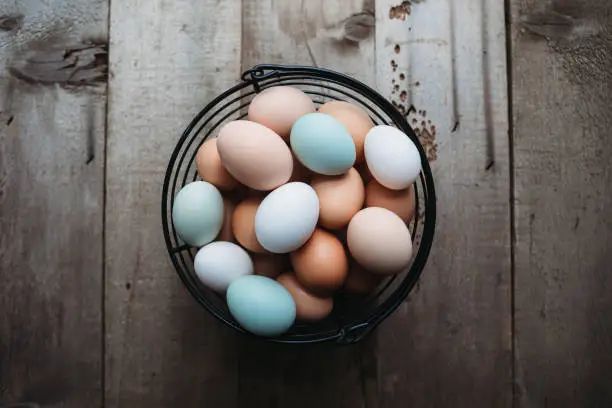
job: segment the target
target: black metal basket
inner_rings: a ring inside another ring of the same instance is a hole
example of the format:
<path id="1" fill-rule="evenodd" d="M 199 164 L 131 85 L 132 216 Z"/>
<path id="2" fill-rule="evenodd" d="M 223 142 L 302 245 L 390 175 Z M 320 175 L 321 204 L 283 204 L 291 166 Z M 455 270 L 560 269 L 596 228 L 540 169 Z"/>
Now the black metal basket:
<path id="1" fill-rule="evenodd" d="M 162 220 L 166 246 L 177 273 L 196 300 L 218 319 L 238 331 L 246 332 L 231 315 L 223 296 L 205 287 L 198 279 L 193 268 L 193 260 L 196 249 L 184 244 L 178 237 L 172 223 L 171 215 L 174 198 L 183 185 L 198 179 L 195 161 L 196 151 L 207 138 L 215 136 L 220 126 L 230 121 L 246 117 L 248 106 L 254 95 L 267 88 L 280 85 L 297 87 L 311 96 L 316 105 L 332 100 L 344 100 L 360 106 L 368 112 L 375 124 L 385 124 L 395 126 L 409 136 L 418 148 L 422 163 L 422 172 L 415 184 L 417 209 L 415 218 L 410 226 L 413 241 L 414 255 L 411 265 L 403 272 L 387 279 L 370 296 L 357 298 L 339 293 L 335 299 L 334 309 L 327 319 L 312 323 L 296 323 L 287 333 L 267 340 L 286 343 L 310 343 L 328 341 L 351 343 L 359 341 L 395 310 L 407 296 L 417 282 L 425 266 L 431 247 L 435 229 L 436 201 L 432 173 L 423 148 L 403 115 L 386 99 L 370 87 L 348 76 L 329 70 L 312 67 L 269 65 L 259 65 L 243 73 L 242 82 L 224 92 L 208 104 L 192 121 L 182 135 L 171 156 L 165 176 L 162 194 Z"/>

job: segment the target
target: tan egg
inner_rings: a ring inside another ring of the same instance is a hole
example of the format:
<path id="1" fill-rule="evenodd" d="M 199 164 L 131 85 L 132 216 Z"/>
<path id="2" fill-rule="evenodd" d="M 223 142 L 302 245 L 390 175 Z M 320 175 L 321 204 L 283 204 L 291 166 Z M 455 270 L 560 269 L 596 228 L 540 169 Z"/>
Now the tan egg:
<path id="1" fill-rule="evenodd" d="M 380 207 L 385 208 L 393 212 L 401 218 L 405 222 L 409 222 L 414 218 L 415 212 L 415 193 L 414 186 L 410 186 L 408 189 L 400 190 L 391 190 L 384 187 L 373 179 L 366 187 L 365 200 L 366 207 Z"/>
<path id="2" fill-rule="evenodd" d="M 248 250 L 257 253 L 263 253 L 267 252 L 257 240 L 255 232 L 255 216 L 258 208 L 262 201 L 260 198 L 251 197 L 246 199 L 237 205 L 233 213 L 232 226 L 233 233 L 238 243 Z"/>
<path id="3" fill-rule="evenodd" d="M 291 129 L 296 120 L 306 114 L 315 112 L 315 106 L 310 97 L 299 89 L 285 86 L 277 86 L 266 89 L 253 98 L 248 109 L 248 120 L 264 125 L 286 139 L 289 137 Z"/>
<path id="4" fill-rule="evenodd" d="M 362 163 L 358 163 L 355 167 L 358 171 L 364 183 L 364 185 L 369 183 L 370 181 L 374 179 L 374 178 L 368 167 L 366 162 L 364 160 Z"/>
<path id="5" fill-rule="evenodd" d="M 275 280 L 283 271 L 285 271 L 289 264 L 287 255 L 265 254 L 254 253 L 250 255 L 253 262 L 255 274 L 268 277 Z"/>
<path id="6" fill-rule="evenodd" d="M 224 205 L 224 218 L 221 230 L 218 236 L 217 235 L 217 240 L 222 241 L 233 242 L 235 241 L 232 229 L 233 218 L 233 214 L 235 207 L 234 203 L 228 198 L 224 197 L 223 199 Z"/>
<path id="7" fill-rule="evenodd" d="M 222 127 L 219 133 L 217 145 L 222 164 L 234 178 L 246 186 L 256 190 L 267 191 L 272 190 L 288 182 L 293 172 L 293 159 L 290 149 L 280 136 L 271 130 L 257 123 L 243 120 L 236 120 L 228 123 Z"/>
<path id="8" fill-rule="evenodd" d="M 297 279 L 294 273 L 289 272 L 281 275 L 277 280 L 290 293 L 296 304 L 296 318 L 300 320 L 311 321 L 321 320 L 329 315 L 333 308 L 333 299 L 330 297 L 320 297 L 309 292 L 300 283 Z"/>
<path id="9" fill-rule="evenodd" d="M 347 292 L 355 294 L 368 294 L 378 287 L 384 279 L 383 275 L 376 274 L 369 272 L 355 262 L 353 262 L 344 284 L 343 288 Z"/>
<path id="10" fill-rule="evenodd" d="M 222 190 L 230 190 L 237 186 L 237 180 L 223 167 L 217 148 L 217 139 L 209 139 L 204 142 L 197 151 L 196 158 L 196 165 L 198 173 L 201 179 L 210 183 Z"/>
<path id="11" fill-rule="evenodd" d="M 412 244 L 410 232 L 400 217 L 386 209 L 378 207 L 370 207 L 362 210 L 355 215 L 349 224 L 347 232 L 347 244 L 351 255 L 360 265 L 372 272 L 384 275 L 389 275 L 398 273 L 408 266 L 412 257 Z"/>
<path id="12" fill-rule="evenodd" d="M 365 195 L 365 191 L 364 186 L 357 170 L 352 168 L 346 173 L 339 176 L 334 176 L 314 175 L 312 179 L 311 184 L 318 196 L 320 209 L 319 212 L 319 223 L 324 227 L 330 229 L 338 229 L 347 225 L 351 219 L 363 206 Z"/>
<path id="13" fill-rule="evenodd" d="M 370 117 L 364 110 L 357 106 L 347 102 L 341 101 L 330 101 L 319 107 L 318 111 L 329 115 L 333 117 L 345 126 L 354 141 L 356 149 L 356 163 L 364 162 L 364 148 L 365 138 L 367 134 L 374 125 Z"/>
<path id="14" fill-rule="evenodd" d="M 299 249 L 291 254 L 291 262 L 297 277 L 301 284 L 313 293 L 322 294 L 327 294 L 341 287 L 346 277 L 348 270 L 348 260 L 342 243 L 333 234 L 317 227 L 309 240 Z"/>

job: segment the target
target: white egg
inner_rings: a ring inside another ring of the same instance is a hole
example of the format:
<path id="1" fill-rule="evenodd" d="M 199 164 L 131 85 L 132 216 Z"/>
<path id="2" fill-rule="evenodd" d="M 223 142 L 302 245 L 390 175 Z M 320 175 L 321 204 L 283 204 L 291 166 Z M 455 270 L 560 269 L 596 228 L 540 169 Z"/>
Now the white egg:
<path id="1" fill-rule="evenodd" d="M 257 239 L 262 246 L 267 250 L 274 253 L 288 253 L 300 247 L 310 238 L 317 224 L 319 215 L 319 200 L 313 188 L 305 183 L 293 182 L 284 185 L 271 192 L 262 202 L 258 208 L 255 218 L 255 231 Z"/>
<path id="2" fill-rule="evenodd" d="M 239 246 L 231 242 L 217 241 L 209 244 L 201 248 L 197 253 L 194 260 L 194 267 L 196 274 L 203 284 L 214 290 L 220 292 L 225 292 L 230 284 L 236 279 L 242 276 L 253 274 L 253 263 L 247 252 Z"/>
<path id="3" fill-rule="evenodd" d="M 393 190 L 400 190 L 408 188 L 418 177 L 421 171 L 421 158 L 417 148 L 413 141 L 405 134 L 396 128 L 384 125 L 373 127 L 366 135 L 364 149 L 367 165 L 374 178 L 382 185 Z"/>

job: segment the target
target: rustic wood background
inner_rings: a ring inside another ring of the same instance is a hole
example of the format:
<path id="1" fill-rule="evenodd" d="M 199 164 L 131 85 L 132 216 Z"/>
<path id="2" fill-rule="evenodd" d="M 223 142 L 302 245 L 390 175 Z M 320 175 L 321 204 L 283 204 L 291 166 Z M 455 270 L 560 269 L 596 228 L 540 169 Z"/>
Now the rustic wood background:
<path id="1" fill-rule="evenodd" d="M 32 407 L 345 407 L 349 408 L 460 407 L 612 407 L 612 177 L 610 134 L 612 127 L 612 2 L 606 0 L 347 0 L 6 0 L 0 3 L 0 408 L 23 402 Z M 402 306 L 367 341 L 351 348 L 255 346 L 229 331 L 198 307 L 176 277 L 164 247 L 159 218 L 160 194 L 165 165 L 184 125 L 209 99 L 238 80 L 241 71 L 261 62 L 322 66 L 348 73 L 375 87 L 404 111 L 424 142 L 434 170 L 439 196 L 439 220 L 433 253 L 421 283 Z"/>

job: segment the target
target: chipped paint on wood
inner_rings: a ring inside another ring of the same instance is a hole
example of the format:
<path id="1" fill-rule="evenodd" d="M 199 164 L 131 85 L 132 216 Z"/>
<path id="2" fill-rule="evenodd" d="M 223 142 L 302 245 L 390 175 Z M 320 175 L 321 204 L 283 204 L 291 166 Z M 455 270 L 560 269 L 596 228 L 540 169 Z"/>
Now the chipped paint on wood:
<path id="1" fill-rule="evenodd" d="M 389 19 L 393 19 L 406 20 L 411 13 L 411 1 L 403 1 L 402 3 L 396 6 L 392 6 L 389 11 Z"/>
<path id="2" fill-rule="evenodd" d="M 444 248 L 431 253 L 420 290 L 411 292 L 405 316 L 395 313 L 380 330 L 385 339 L 385 351 L 379 358 L 381 379 L 395 377 L 397 385 L 382 390 L 381 406 L 395 406 L 397 401 L 409 401 L 415 406 L 510 406 L 512 390 L 508 379 L 511 375 L 510 284 L 511 273 L 508 126 L 504 4 L 496 0 L 444 0 L 410 3 L 410 14 L 397 19 L 397 0 L 378 0 L 377 5 L 376 49 L 378 61 L 377 86 L 408 119 L 432 164 L 437 195 L 440 226 L 436 233 L 434 248 Z M 489 162 L 488 134 L 495 143 L 495 165 L 485 172 Z M 487 109 L 493 125 L 491 132 L 487 131 Z M 405 369 L 404 361 L 410 361 L 417 371 Z M 473 304 L 487 304 L 486 310 L 473 309 Z M 438 384 L 445 384 L 443 395 L 437 392 Z M 468 344 L 470 353 L 460 346 Z"/>
<path id="3" fill-rule="evenodd" d="M 406 2 L 399 5 L 390 6 L 388 21 L 395 20 L 391 23 L 398 27 L 386 34 L 383 41 L 377 43 L 385 49 L 385 56 L 392 56 L 390 62 L 391 72 L 385 73 L 391 82 L 383 87 L 390 90 L 389 100 L 406 118 L 415 131 L 424 148 L 429 161 L 435 161 L 437 157 L 437 127 L 431 123 L 431 119 L 421 116 L 422 110 L 415 108 L 413 96 L 414 89 L 420 86 L 420 81 L 414 78 L 411 71 L 413 47 L 416 44 L 432 44 L 444 46 L 449 44 L 444 38 L 428 38 L 421 36 L 417 36 L 411 30 L 406 29 L 412 25 L 409 18 L 412 11 L 412 6 L 419 2 Z M 426 124 L 421 126 L 421 122 Z"/>

